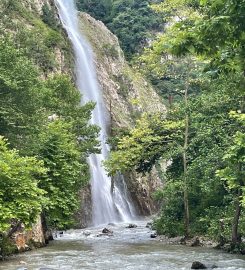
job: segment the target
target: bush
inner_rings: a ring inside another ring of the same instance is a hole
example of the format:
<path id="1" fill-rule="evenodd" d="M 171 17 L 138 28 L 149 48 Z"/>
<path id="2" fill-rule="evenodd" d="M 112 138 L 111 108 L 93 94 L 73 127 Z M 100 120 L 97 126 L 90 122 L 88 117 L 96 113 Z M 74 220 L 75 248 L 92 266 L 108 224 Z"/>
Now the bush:
<path id="1" fill-rule="evenodd" d="M 12 254 L 17 252 L 17 248 L 16 247 L 13 243 L 9 238 L 2 234 L 0 234 L 0 260 L 6 259 L 4 258 Z"/>
<path id="2" fill-rule="evenodd" d="M 48 7 L 50 6 L 46 3 L 45 3 L 42 8 L 42 16 L 41 16 L 44 23 L 45 23 L 52 28 L 52 29 L 57 30 L 58 26 L 58 21 L 56 17 L 54 8 L 52 7 Z"/>

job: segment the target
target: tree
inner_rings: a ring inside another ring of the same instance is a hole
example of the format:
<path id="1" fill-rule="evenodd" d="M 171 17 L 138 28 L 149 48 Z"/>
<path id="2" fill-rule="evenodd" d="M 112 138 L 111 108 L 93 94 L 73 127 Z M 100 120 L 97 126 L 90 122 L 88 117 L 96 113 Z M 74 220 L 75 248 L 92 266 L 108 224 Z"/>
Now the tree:
<path id="1" fill-rule="evenodd" d="M 221 71 L 244 71 L 244 40 L 243 35 L 245 28 L 244 20 L 245 18 L 245 2 L 242 0 L 237 1 L 229 0 L 221 1 L 217 0 L 213 1 L 209 0 L 191 1 L 179 0 L 171 1 L 167 0 L 156 7 L 156 9 L 169 14 L 173 21 L 168 31 L 170 33 L 168 39 L 168 50 L 176 55 L 195 54 L 203 56 L 210 60 L 210 67 L 215 73 L 219 73 Z M 179 19 L 175 19 L 177 15 Z"/>
<path id="2" fill-rule="evenodd" d="M 77 0 L 77 3 L 78 9 L 89 13 L 92 16 L 98 20 L 106 21 L 109 19 L 110 13 L 112 6 L 112 1 L 110 0 Z"/>
<path id="3" fill-rule="evenodd" d="M 52 28 L 52 29 L 57 30 L 58 26 L 58 21 L 56 17 L 55 10 L 53 6 L 50 7 L 47 3 L 44 3 L 43 7 L 42 5 L 42 16 L 41 16 L 44 23 L 45 23 Z"/>
<path id="4" fill-rule="evenodd" d="M 21 157 L 18 151 L 14 149 L 9 151 L 7 141 L 1 135 L 0 140 L 0 206 L 1 210 L 0 215 L 0 233 L 11 234 L 18 225 L 22 223 L 27 227 L 29 227 L 33 224 L 40 213 L 45 202 L 44 197 L 45 191 L 39 188 L 38 184 L 41 178 L 45 176 L 46 172 L 42 162 L 33 157 Z"/>
<path id="5" fill-rule="evenodd" d="M 141 118 L 137 120 L 135 128 L 130 130 L 129 134 L 119 138 L 115 150 L 110 153 L 109 159 L 105 161 L 105 167 L 110 175 L 114 175 L 118 172 L 125 172 L 129 170 L 136 169 L 137 171 L 142 173 L 149 172 L 155 164 L 162 156 L 166 154 L 166 158 L 169 157 L 166 149 L 173 149 L 176 145 L 176 141 L 180 138 L 181 130 L 184 124 L 180 121 L 175 122 L 167 119 L 161 114 L 155 115 L 143 114 Z"/>
<path id="6" fill-rule="evenodd" d="M 94 153 L 99 151 L 97 138 L 99 130 L 98 126 L 90 125 L 89 122 L 95 104 L 91 102 L 82 106 L 80 105 L 81 95 L 67 75 L 56 75 L 50 76 L 45 80 L 39 79 L 39 71 L 29 59 L 24 55 L 24 50 L 15 48 L 13 41 L 10 37 L 4 37 L 0 43 L 0 100 L 1 104 L 0 113 L 0 120 L 1 134 L 8 138 L 11 146 L 20 150 L 20 155 L 38 156 L 40 163 L 40 171 L 44 166 L 47 171 L 47 175 L 42 177 L 38 184 L 38 188 L 46 192 L 46 204 L 43 208 L 51 225 L 55 227 L 66 228 L 71 224 L 71 220 L 78 202 L 77 191 L 88 181 L 89 175 L 88 167 L 86 159 L 90 153 Z M 52 118 L 58 121 L 52 122 Z M 18 209 L 13 207 L 13 211 Z"/>
<path id="7" fill-rule="evenodd" d="M 24 56 L 23 51 L 15 48 L 10 38 L 3 38 L 0 42 L 0 102 L 1 106 L 0 111 L 0 126 L 1 134 L 8 138 L 11 144 L 19 149 L 26 147 L 31 142 L 27 139 L 30 134 L 34 132 L 36 128 L 42 120 L 43 115 L 40 109 L 40 102 L 39 97 L 41 96 L 40 83 L 37 77 L 38 75 L 37 70 L 31 62 Z M 19 136 L 20 133 L 22 137 Z"/>
<path id="8" fill-rule="evenodd" d="M 89 178 L 88 166 L 81 154 L 76 136 L 72 131 L 72 125 L 60 119 L 58 119 L 48 124 L 42 133 L 39 137 L 39 143 L 40 147 L 39 152 L 39 158 L 43 160 L 45 168 L 47 168 L 47 177 L 44 177 L 39 183 L 39 187 L 46 191 L 47 203 L 44 210 L 46 218 L 50 227 L 63 229 L 68 228 L 72 223 L 73 219 L 73 215 L 79 204 L 78 193 L 83 184 L 87 182 Z"/>
<path id="9" fill-rule="evenodd" d="M 217 175 L 223 180 L 226 181 L 228 188 L 233 192 L 234 202 L 234 208 L 235 212 L 234 217 L 232 224 L 232 243 L 235 245 L 240 242 L 240 237 L 238 232 L 239 222 L 242 210 L 242 202 L 245 203 L 245 196 L 244 192 L 245 186 L 245 172 L 244 168 L 245 160 L 245 114 L 231 112 L 231 117 L 235 118 L 242 126 L 242 131 L 237 131 L 233 137 L 233 141 L 230 146 L 227 150 L 223 158 L 226 166 L 225 168 L 217 171 Z"/>

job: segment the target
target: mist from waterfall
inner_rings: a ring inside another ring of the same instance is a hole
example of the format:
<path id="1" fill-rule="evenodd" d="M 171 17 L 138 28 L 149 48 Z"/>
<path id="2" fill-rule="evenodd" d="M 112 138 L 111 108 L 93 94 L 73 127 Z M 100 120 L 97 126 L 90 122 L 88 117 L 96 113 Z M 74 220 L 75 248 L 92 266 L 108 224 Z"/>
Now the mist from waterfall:
<path id="1" fill-rule="evenodd" d="M 135 214 L 134 208 L 127 194 L 127 188 L 124 181 L 123 176 L 119 175 L 116 177 L 115 186 L 112 193 L 111 190 L 111 178 L 107 176 L 106 172 L 102 165 L 103 160 L 105 160 L 109 151 L 109 147 L 106 143 L 107 137 L 107 127 L 109 124 L 108 117 L 108 113 L 105 108 L 101 89 L 98 83 L 93 56 L 93 52 L 89 44 L 85 39 L 79 29 L 78 13 L 75 5 L 74 0 L 55 0 L 63 26 L 66 30 L 69 37 L 72 43 L 75 57 L 75 65 L 76 83 L 78 88 L 82 95 L 82 104 L 91 101 L 96 102 L 96 106 L 92 114 L 91 124 L 97 124 L 101 129 L 99 139 L 101 143 L 101 154 L 94 154 L 90 156 L 88 160 L 90 165 L 91 179 L 92 207 L 93 211 L 92 215 L 93 225 L 106 224 L 106 223 L 122 221 L 130 221 Z"/>

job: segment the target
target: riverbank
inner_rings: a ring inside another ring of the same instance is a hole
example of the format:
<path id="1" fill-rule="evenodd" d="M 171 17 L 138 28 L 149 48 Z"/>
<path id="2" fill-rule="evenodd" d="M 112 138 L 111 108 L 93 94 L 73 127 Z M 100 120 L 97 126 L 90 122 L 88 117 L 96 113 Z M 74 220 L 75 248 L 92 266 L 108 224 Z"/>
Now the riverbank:
<path id="1" fill-rule="evenodd" d="M 166 244 L 181 245 L 183 245 L 191 247 L 201 247 L 219 249 L 225 251 L 223 252 L 242 254 L 240 255 L 245 255 L 245 243 L 244 241 L 240 243 L 236 246 L 232 245 L 232 243 L 226 243 L 222 245 L 219 243 L 208 238 L 203 236 L 196 236 L 189 239 L 186 239 L 182 236 L 181 236 L 170 238 L 163 235 L 160 235 L 156 237 L 157 240 Z"/>

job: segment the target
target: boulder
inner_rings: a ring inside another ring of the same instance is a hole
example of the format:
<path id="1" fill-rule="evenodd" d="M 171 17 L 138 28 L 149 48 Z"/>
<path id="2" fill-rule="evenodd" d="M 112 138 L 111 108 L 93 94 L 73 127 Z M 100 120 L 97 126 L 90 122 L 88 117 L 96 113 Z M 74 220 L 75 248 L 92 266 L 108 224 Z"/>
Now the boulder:
<path id="1" fill-rule="evenodd" d="M 137 228 L 137 225 L 135 224 L 130 224 L 125 228 Z"/>
<path id="2" fill-rule="evenodd" d="M 201 243 L 198 237 L 194 237 L 196 238 L 193 238 L 190 244 L 192 247 L 202 246 L 201 245 Z"/>
<path id="3" fill-rule="evenodd" d="M 202 263 L 198 261 L 194 261 L 192 264 L 191 269 L 207 269 L 206 265 L 205 265 Z"/>
<path id="4" fill-rule="evenodd" d="M 103 234 L 112 234 L 114 232 L 108 229 L 109 228 L 104 228 L 102 231 Z"/>
<path id="5" fill-rule="evenodd" d="M 156 238 L 157 236 L 157 234 L 155 233 L 153 233 L 149 236 L 152 238 Z"/>
<path id="6" fill-rule="evenodd" d="M 84 231 L 83 234 L 84 235 L 87 237 L 87 236 L 91 235 L 91 232 L 87 231 Z"/>
<path id="7" fill-rule="evenodd" d="M 148 222 L 146 225 L 146 228 L 151 228 L 152 226 L 152 222 Z"/>

